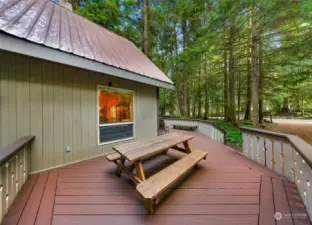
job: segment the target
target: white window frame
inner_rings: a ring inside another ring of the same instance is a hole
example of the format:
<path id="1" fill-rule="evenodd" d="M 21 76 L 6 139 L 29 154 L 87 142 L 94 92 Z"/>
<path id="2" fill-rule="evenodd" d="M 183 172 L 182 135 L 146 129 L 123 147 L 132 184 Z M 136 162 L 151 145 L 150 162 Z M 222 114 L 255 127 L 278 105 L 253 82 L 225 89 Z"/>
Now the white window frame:
<path id="1" fill-rule="evenodd" d="M 97 123 L 96 121 L 97 127 L 97 134 L 98 146 L 100 146 L 115 143 L 124 141 L 131 140 L 135 139 L 136 134 L 135 133 L 135 92 L 131 90 L 118 88 L 105 86 L 101 85 L 98 85 L 97 88 L 97 92 L 96 96 L 97 100 L 97 118 L 96 116 Z M 133 98 L 132 101 L 133 101 L 132 104 L 133 110 L 132 108 L 133 115 L 132 122 L 122 122 L 114 123 L 100 124 L 99 115 L 99 100 L 98 91 L 100 90 L 108 90 L 120 92 L 132 93 Z M 100 135 L 99 128 L 102 127 L 106 126 L 110 126 L 127 125 L 128 124 L 133 124 L 132 128 L 133 130 L 133 136 L 128 138 L 120 139 L 112 141 L 106 142 L 100 142 Z"/>

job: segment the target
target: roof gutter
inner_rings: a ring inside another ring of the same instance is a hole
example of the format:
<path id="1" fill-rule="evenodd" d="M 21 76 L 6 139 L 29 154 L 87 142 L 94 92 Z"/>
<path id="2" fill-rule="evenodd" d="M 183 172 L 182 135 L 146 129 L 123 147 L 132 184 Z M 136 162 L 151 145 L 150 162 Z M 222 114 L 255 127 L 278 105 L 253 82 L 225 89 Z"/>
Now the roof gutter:
<path id="1" fill-rule="evenodd" d="M 53 62 L 71 66 L 105 74 L 142 83 L 158 87 L 174 90 L 175 88 L 174 84 L 169 83 L 158 80 L 118 68 L 101 63 L 72 54 L 64 52 L 45 46 L 30 42 L 4 33 L 0 33 L 0 50 L 8 51 L 33 57 Z"/>

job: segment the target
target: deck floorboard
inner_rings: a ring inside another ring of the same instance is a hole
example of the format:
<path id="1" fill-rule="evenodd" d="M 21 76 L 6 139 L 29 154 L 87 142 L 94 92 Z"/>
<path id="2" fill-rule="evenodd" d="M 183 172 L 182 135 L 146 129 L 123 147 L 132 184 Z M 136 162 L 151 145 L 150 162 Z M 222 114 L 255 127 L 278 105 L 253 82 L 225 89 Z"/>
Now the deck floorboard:
<path id="1" fill-rule="evenodd" d="M 190 143 L 192 149 L 208 150 L 207 160 L 202 160 L 199 164 L 199 168 L 191 171 L 165 192 L 153 215 L 149 215 L 135 189 L 135 185 L 124 175 L 119 178 L 115 176 L 115 164 L 109 162 L 103 157 L 96 158 L 38 174 L 30 176 L 10 208 L 4 220 L 3 225 L 98 225 L 106 224 L 111 225 L 125 224 L 130 225 L 179 225 L 183 224 L 210 225 L 302 225 L 310 224 L 307 217 L 301 217 L 306 213 L 304 206 L 294 183 L 284 179 L 274 172 L 250 160 L 234 151 L 230 148 L 215 142 L 201 134 L 195 132 L 175 131 L 183 134 L 187 133 L 194 136 Z M 184 154 L 170 150 L 167 155 L 162 155 L 142 162 L 147 177 L 154 174 L 182 157 Z M 281 212 L 285 216 L 280 220 L 275 220 L 273 215 L 277 212 Z M 293 218 L 292 214 L 301 218 Z"/>

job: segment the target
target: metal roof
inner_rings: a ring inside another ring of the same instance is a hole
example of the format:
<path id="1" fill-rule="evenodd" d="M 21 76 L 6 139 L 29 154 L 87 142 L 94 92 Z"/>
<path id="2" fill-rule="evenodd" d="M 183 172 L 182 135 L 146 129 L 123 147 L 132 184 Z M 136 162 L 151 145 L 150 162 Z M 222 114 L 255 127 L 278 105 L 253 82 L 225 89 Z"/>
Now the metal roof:
<path id="1" fill-rule="evenodd" d="M 172 84 L 174 83 L 159 69 L 130 41 L 118 35 L 113 33 L 102 27 L 48 0 L 0 0 L 0 30 L 20 38 L 55 49 L 82 57 L 114 67 L 167 83 Z"/>

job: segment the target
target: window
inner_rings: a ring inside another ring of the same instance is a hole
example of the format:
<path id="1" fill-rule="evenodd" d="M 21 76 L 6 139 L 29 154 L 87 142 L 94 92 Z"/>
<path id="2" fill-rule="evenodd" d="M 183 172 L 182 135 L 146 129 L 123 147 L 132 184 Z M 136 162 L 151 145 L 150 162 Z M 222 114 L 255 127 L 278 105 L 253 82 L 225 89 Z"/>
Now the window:
<path id="1" fill-rule="evenodd" d="M 103 144 L 133 138 L 134 134 L 133 105 L 133 92 L 131 91 L 108 87 L 98 86 L 98 122 L 99 126 L 98 128 L 99 144 Z"/>

